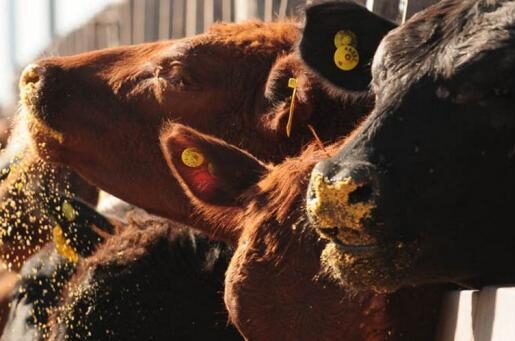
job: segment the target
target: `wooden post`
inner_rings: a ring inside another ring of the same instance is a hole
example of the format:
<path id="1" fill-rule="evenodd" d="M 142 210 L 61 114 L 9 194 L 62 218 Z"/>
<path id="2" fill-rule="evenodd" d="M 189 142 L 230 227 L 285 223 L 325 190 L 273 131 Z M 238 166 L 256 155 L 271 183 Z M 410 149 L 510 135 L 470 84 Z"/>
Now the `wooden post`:
<path id="1" fill-rule="evenodd" d="M 56 5 L 55 0 L 49 0 L 49 29 L 50 39 L 55 39 L 56 35 L 56 20 L 57 22 L 56 14 L 57 16 L 56 9 Z"/>
<path id="2" fill-rule="evenodd" d="M 221 0 L 214 0 L 213 9 L 213 21 L 219 21 L 223 20 L 223 1 Z"/>
<path id="3" fill-rule="evenodd" d="M 214 0 L 204 0 L 203 17 L 203 30 L 205 31 L 211 26 L 214 21 Z"/>
<path id="4" fill-rule="evenodd" d="M 235 0 L 235 17 L 233 21 L 238 22 L 246 20 L 253 18 L 258 18 L 257 8 L 258 8 L 256 0 Z"/>
<path id="5" fill-rule="evenodd" d="M 95 31 L 95 24 L 94 22 L 90 22 L 86 24 L 86 25 L 82 30 L 84 31 L 84 35 L 85 47 L 86 51 L 90 51 L 95 49 L 96 42 Z"/>
<path id="6" fill-rule="evenodd" d="M 159 22 L 159 7 L 155 0 L 145 0 L 144 12 L 145 22 L 144 28 L 145 32 L 145 41 L 147 42 L 154 41 L 158 40 Z"/>
<path id="7" fill-rule="evenodd" d="M 186 3 L 186 24 L 185 35 L 187 36 L 191 36 L 196 34 L 197 18 L 196 13 L 197 15 L 197 0 L 188 0 Z"/>
<path id="8" fill-rule="evenodd" d="M 280 4 L 278 14 L 278 18 L 280 19 L 284 19 L 286 15 L 287 6 L 288 4 L 288 0 L 280 0 Z"/>
<path id="9" fill-rule="evenodd" d="M 222 20 L 227 22 L 232 21 L 232 1 L 230 0 L 222 0 Z"/>
<path id="10" fill-rule="evenodd" d="M 134 0 L 130 0 L 126 2 L 119 5 L 118 10 L 120 13 L 120 36 L 121 44 L 130 44 L 133 42 L 132 37 L 132 20 L 133 16 L 132 14 L 133 4 Z"/>
<path id="11" fill-rule="evenodd" d="M 165 40 L 170 38 L 171 30 L 171 24 L 170 26 L 171 20 L 171 0 L 159 0 L 159 9 L 158 14 L 159 18 L 158 39 L 161 40 Z"/>
<path id="12" fill-rule="evenodd" d="M 133 43 L 141 43 L 145 41 L 145 0 L 134 0 L 133 7 L 132 15 L 133 15 L 132 21 L 133 25 L 133 33 L 132 35 L 133 39 Z"/>
<path id="13" fill-rule="evenodd" d="M 264 0 L 264 21 L 268 22 L 272 21 L 273 15 L 273 0 Z"/>
<path id="14" fill-rule="evenodd" d="M 184 19 L 185 17 L 185 5 L 184 0 L 173 0 L 172 13 L 172 38 L 180 38 L 185 35 L 185 31 L 186 23 Z"/>

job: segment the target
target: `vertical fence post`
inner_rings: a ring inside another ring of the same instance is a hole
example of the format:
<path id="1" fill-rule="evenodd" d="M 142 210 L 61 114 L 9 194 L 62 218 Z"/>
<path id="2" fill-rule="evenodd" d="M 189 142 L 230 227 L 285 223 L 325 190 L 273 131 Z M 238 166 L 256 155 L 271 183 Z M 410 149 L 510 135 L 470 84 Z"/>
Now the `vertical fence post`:
<path id="1" fill-rule="evenodd" d="M 258 7 L 257 0 L 234 0 L 235 10 L 234 21 L 237 22 L 259 17 L 258 12 Z"/>
<path id="2" fill-rule="evenodd" d="M 272 21 L 273 13 L 273 0 L 264 0 L 264 16 L 263 14 L 264 21 L 268 22 Z"/>
<path id="3" fill-rule="evenodd" d="M 158 14 L 159 18 L 158 37 L 159 40 L 165 40 L 170 38 L 171 28 L 171 0 L 159 0 L 159 9 Z"/>
<path id="4" fill-rule="evenodd" d="M 232 21 L 232 1 L 230 0 L 222 0 L 222 20 L 227 22 Z"/>
<path id="5" fill-rule="evenodd" d="M 145 0 L 134 0 L 133 4 L 132 19 L 133 26 L 132 31 L 133 43 L 141 43 L 145 41 Z"/>
<path id="6" fill-rule="evenodd" d="M 278 14 L 278 18 L 280 19 L 284 19 L 286 15 L 287 6 L 288 4 L 288 0 L 280 0 L 280 2 Z"/>
<path id="7" fill-rule="evenodd" d="M 49 2 L 49 27 L 50 39 L 55 39 L 56 35 L 56 4 L 56 0 L 48 0 Z"/>
<path id="8" fill-rule="evenodd" d="M 172 11 L 172 38 L 179 38 L 185 36 L 185 25 L 186 27 L 185 18 L 185 0 L 173 0 Z"/>
<path id="9" fill-rule="evenodd" d="M 159 37 L 158 33 L 159 29 L 159 7 L 158 0 L 144 0 L 145 4 L 144 8 L 145 8 L 144 14 L 145 18 L 145 23 L 144 27 L 145 33 L 145 42 L 152 41 L 156 41 Z"/>
<path id="10" fill-rule="evenodd" d="M 187 0 L 186 3 L 186 24 L 185 35 L 187 36 L 191 36 L 196 34 L 197 18 L 197 0 Z"/>
<path id="11" fill-rule="evenodd" d="M 214 0 L 204 0 L 203 21 L 203 30 L 205 31 L 211 26 L 214 21 Z"/>
<path id="12" fill-rule="evenodd" d="M 119 9 L 120 15 L 120 38 L 121 44 L 132 44 L 132 17 L 133 0 L 130 0 L 120 5 Z"/>

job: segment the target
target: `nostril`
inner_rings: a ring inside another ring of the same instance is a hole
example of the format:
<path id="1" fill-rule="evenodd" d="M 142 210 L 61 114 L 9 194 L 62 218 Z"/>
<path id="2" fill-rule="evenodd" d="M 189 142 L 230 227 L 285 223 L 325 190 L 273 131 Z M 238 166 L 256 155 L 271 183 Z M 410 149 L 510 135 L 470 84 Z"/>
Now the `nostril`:
<path id="1" fill-rule="evenodd" d="M 369 185 L 363 185 L 354 190 L 353 192 L 349 193 L 348 200 L 349 203 L 352 204 L 368 202 L 371 198 L 373 193 L 373 188 Z"/>
<path id="2" fill-rule="evenodd" d="M 20 78 L 20 87 L 22 87 L 26 86 L 30 84 L 35 84 L 39 82 L 41 77 L 41 68 L 39 65 L 35 64 L 29 64 L 23 71 Z"/>

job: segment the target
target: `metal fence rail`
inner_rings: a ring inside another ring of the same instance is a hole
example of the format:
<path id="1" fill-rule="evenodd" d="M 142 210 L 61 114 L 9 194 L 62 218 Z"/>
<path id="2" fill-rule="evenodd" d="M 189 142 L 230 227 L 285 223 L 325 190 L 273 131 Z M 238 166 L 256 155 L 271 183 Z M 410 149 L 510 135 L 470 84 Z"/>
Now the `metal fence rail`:
<path id="1" fill-rule="evenodd" d="M 122 3 L 110 6 L 97 15 L 86 24 L 65 36 L 54 40 L 44 54 L 49 55 L 68 55 L 107 47 L 189 36 L 203 32 L 215 21 L 238 21 L 255 18 L 267 21 L 273 21 L 288 17 L 298 16 L 302 14 L 302 10 L 306 4 L 306 0 L 128 0 Z M 356 0 L 356 2 L 366 5 L 369 9 L 394 21 L 400 22 L 405 18 L 435 2 L 437 0 Z M 308 0 L 307 4 L 324 2 L 320 0 Z"/>

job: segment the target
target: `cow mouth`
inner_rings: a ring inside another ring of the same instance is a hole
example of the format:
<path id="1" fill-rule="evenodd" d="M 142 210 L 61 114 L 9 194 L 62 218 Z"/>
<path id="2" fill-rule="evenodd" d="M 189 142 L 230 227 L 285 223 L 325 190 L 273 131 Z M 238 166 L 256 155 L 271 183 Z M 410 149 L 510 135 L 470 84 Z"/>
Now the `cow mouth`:
<path id="1" fill-rule="evenodd" d="M 416 263 L 419 258 L 419 250 L 415 244 L 400 242 L 383 242 L 374 244 L 360 245 L 345 244 L 335 240 L 328 243 L 322 253 L 321 258 L 324 269 L 337 280 L 346 286 L 358 291 L 371 289 L 379 293 L 392 292 L 403 286 L 410 277 Z"/>
<path id="2" fill-rule="evenodd" d="M 331 242 L 335 244 L 340 251 L 346 253 L 357 256 L 358 255 L 371 255 L 378 252 L 383 247 L 378 244 L 348 244 L 341 241 L 337 239 L 332 239 Z"/>
<path id="3" fill-rule="evenodd" d="M 326 228 L 316 227 L 317 232 L 324 238 L 333 243 L 343 252 L 354 254 L 372 254 L 382 248 L 384 246 L 380 244 L 376 238 L 364 232 L 354 230 L 356 229 L 338 227 Z"/>

